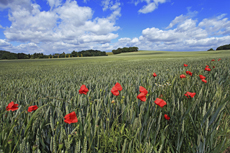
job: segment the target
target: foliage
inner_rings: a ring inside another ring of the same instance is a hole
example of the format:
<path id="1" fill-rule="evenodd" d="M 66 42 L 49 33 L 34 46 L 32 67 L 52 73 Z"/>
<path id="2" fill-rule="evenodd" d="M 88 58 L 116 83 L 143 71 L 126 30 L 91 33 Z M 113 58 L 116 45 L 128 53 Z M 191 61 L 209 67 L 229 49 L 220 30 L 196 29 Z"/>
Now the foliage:
<path id="1" fill-rule="evenodd" d="M 207 51 L 216 51 L 212 49 L 214 48 L 211 48 Z"/>
<path id="2" fill-rule="evenodd" d="M 39 58 L 40 59 L 45 58 L 49 58 L 50 60 L 51 56 L 53 58 L 70 58 L 70 56 L 73 57 L 78 57 L 80 55 L 81 57 L 98 56 L 108 56 L 105 51 L 102 52 L 98 50 L 91 50 L 93 49 L 84 51 L 77 52 L 73 51 L 72 53 L 68 54 L 67 55 L 64 51 L 62 54 L 55 53 L 54 55 L 45 55 L 42 53 L 35 53 L 31 55 L 30 54 L 18 53 L 19 54 L 8 52 L 10 51 L 1 51 L 0 49 L 0 59 L 35 59 Z"/>
<path id="3" fill-rule="evenodd" d="M 130 48 L 125 47 L 123 48 L 119 48 L 116 50 L 112 50 L 113 54 L 117 54 L 127 52 L 137 52 L 138 51 L 138 47 L 128 47 Z"/>
<path id="4" fill-rule="evenodd" d="M 230 50 L 230 44 L 226 45 L 220 46 L 215 50 Z"/>

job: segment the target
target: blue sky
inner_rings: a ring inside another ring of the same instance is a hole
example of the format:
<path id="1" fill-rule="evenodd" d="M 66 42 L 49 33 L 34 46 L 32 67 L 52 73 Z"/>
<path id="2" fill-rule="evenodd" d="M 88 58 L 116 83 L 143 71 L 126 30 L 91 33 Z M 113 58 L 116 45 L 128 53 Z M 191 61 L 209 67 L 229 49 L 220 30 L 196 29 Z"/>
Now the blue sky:
<path id="1" fill-rule="evenodd" d="M 230 4 L 229 0 L 130 0 L 49 0 L 0 0 L 0 50 L 5 50 L 17 53 L 23 52 L 27 54 L 40 53 L 48 54 L 77 51 L 92 49 L 110 52 L 114 49 L 135 46 L 142 50 L 173 51 L 205 51 L 211 48 L 215 49 L 220 45 L 230 44 L 230 13 L 229 8 Z"/>

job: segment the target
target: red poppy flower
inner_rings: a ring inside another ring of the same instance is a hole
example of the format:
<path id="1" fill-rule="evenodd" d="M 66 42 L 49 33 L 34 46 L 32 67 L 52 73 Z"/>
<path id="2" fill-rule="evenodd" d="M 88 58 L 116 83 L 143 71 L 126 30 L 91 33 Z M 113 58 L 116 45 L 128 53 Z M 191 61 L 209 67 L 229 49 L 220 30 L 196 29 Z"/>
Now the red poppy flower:
<path id="1" fill-rule="evenodd" d="M 165 113 L 164 117 L 167 121 L 168 120 L 171 118 L 166 114 Z"/>
<path id="2" fill-rule="evenodd" d="M 122 89 L 121 85 L 117 82 L 115 85 L 115 87 L 114 85 L 112 89 L 111 90 L 112 94 L 116 96 L 120 95 L 119 94 L 118 90 L 121 91 Z"/>
<path id="3" fill-rule="evenodd" d="M 207 78 L 202 75 L 199 75 L 200 79 L 204 79 Z"/>
<path id="4" fill-rule="evenodd" d="M 206 83 L 208 82 L 204 79 L 202 79 L 202 82 Z"/>
<path id="5" fill-rule="evenodd" d="M 218 61 L 222 59 L 221 58 L 219 59 L 218 60 Z"/>
<path id="6" fill-rule="evenodd" d="M 120 92 L 122 90 L 122 86 L 117 82 L 115 85 L 115 86 Z"/>
<path id="7" fill-rule="evenodd" d="M 207 64 L 206 67 L 209 67 Z"/>
<path id="8" fill-rule="evenodd" d="M 68 114 L 63 118 L 65 118 L 64 122 L 71 124 L 72 123 L 77 123 L 78 121 L 77 117 L 75 112 L 74 111 Z"/>
<path id="9" fill-rule="evenodd" d="M 184 67 L 187 67 L 189 65 L 184 64 Z"/>
<path id="10" fill-rule="evenodd" d="M 187 92 L 186 94 L 183 94 L 189 98 L 190 95 L 192 99 L 194 97 L 196 93 Z"/>
<path id="11" fill-rule="evenodd" d="M 192 76 L 192 73 L 190 71 L 186 71 L 187 74 L 191 76 Z"/>
<path id="12" fill-rule="evenodd" d="M 141 93 L 137 96 L 138 100 L 139 98 L 140 100 L 145 102 L 146 100 L 146 94 L 145 93 Z"/>
<path id="13" fill-rule="evenodd" d="M 213 58 L 211 61 L 215 61 Z"/>
<path id="14" fill-rule="evenodd" d="M 211 69 L 207 67 L 203 70 L 207 71 L 211 71 Z"/>
<path id="15" fill-rule="evenodd" d="M 28 107 L 28 112 L 30 112 L 34 111 L 38 109 L 37 105 L 32 106 Z"/>
<path id="16" fill-rule="evenodd" d="M 83 84 L 80 89 L 79 92 L 81 94 L 85 94 L 86 95 L 89 90 L 88 90 L 84 84 Z"/>
<path id="17" fill-rule="evenodd" d="M 215 68 L 215 66 L 212 67 Z"/>
<path id="18" fill-rule="evenodd" d="M 145 94 L 146 96 L 148 93 L 148 92 L 144 87 L 140 86 L 139 85 L 139 90 L 140 92 Z"/>
<path id="19" fill-rule="evenodd" d="M 156 77 L 157 76 L 156 73 L 153 73 L 153 77 Z"/>
<path id="20" fill-rule="evenodd" d="M 154 104 L 156 104 L 162 108 L 163 108 L 163 105 L 164 107 L 167 103 L 162 99 L 157 98 L 154 102 L 156 103 Z"/>
<path id="21" fill-rule="evenodd" d="M 180 78 L 186 78 L 186 77 L 183 73 L 181 76 L 180 74 Z"/>
<path id="22" fill-rule="evenodd" d="M 111 90 L 112 94 L 116 96 L 120 95 L 119 94 L 119 93 L 118 89 L 114 86 L 113 87 Z"/>
<path id="23" fill-rule="evenodd" d="M 6 108 L 7 111 L 11 111 L 9 110 L 14 111 L 18 109 L 18 104 L 14 104 L 13 100 L 11 103 L 10 102 Z"/>

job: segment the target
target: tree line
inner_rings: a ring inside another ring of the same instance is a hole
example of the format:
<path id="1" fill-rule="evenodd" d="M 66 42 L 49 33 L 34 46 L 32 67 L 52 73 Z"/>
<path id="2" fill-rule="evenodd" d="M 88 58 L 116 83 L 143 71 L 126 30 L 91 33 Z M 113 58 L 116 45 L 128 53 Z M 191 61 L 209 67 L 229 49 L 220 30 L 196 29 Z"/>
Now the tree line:
<path id="1" fill-rule="evenodd" d="M 12 53 L 8 51 L 0 50 L 0 59 L 34 59 L 51 58 L 63 58 L 78 57 L 82 57 L 99 56 L 108 56 L 105 51 L 95 50 L 91 49 L 89 50 L 83 50 L 78 52 L 74 51 L 70 52 L 72 53 L 66 54 L 65 52 L 58 54 L 60 53 L 56 53 L 52 55 L 45 55 L 42 53 L 27 54 L 23 53 Z M 125 47 L 123 48 L 119 48 L 115 50 L 112 50 L 113 54 L 117 54 L 125 52 L 136 52 L 138 51 L 138 47 L 128 47 L 130 48 Z"/>
<path id="2" fill-rule="evenodd" d="M 115 50 L 112 50 L 112 53 L 115 54 L 119 54 L 125 52 L 137 52 L 138 51 L 138 47 L 132 47 L 126 48 L 128 47 L 122 47 L 124 48 L 119 48 Z"/>
<path id="3" fill-rule="evenodd" d="M 226 45 L 225 45 L 217 47 L 216 50 L 230 50 L 230 44 Z M 216 51 L 212 48 L 211 48 L 207 51 Z"/>
<path id="4" fill-rule="evenodd" d="M 79 52 L 73 51 L 69 54 L 67 54 L 64 52 L 60 54 L 56 53 L 52 55 L 45 55 L 42 53 L 27 54 L 23 53 L 12 53 L 8 51 L 0 50 L 0 59 L 34 59 L 51 58 L 64 58 L 77 57 L 81 57 L 98 56 L 108 56 L 105 51 L 94 50 L 90 49 L 92 50 L 84 50 Z"/>

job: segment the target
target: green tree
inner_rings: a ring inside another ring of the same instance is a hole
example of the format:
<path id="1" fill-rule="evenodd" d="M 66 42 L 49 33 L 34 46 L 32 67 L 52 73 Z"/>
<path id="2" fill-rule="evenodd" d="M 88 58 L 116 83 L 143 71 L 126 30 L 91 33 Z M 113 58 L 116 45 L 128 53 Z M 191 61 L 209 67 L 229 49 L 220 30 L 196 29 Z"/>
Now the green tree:
<path id="1" fill-rule="evenodd" d="M 214 51 L 213 48 L 211 48 L 207 51 Z"/>
<path id="2" fill-rule="evenodd" d="M 229 45 L 225 45 L 217 47 L 216 51 L 217 50 L 230 50 L 230 43 Z"/>

